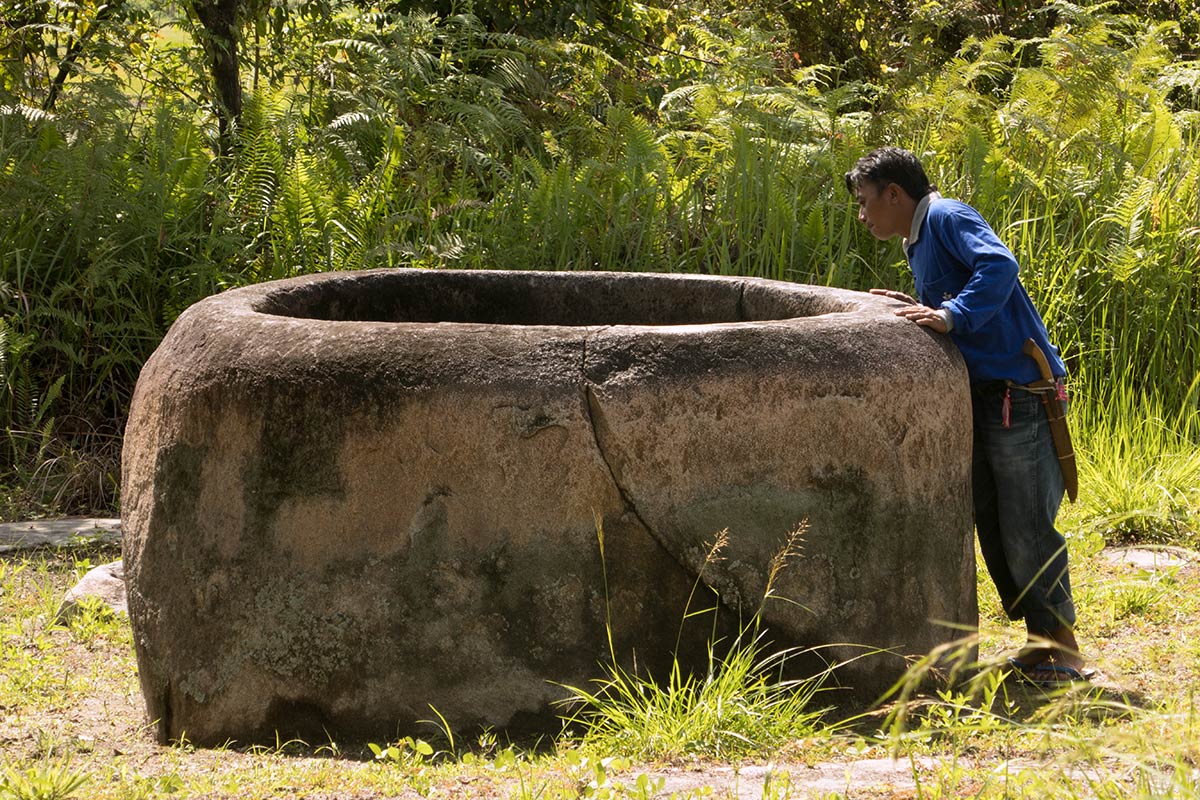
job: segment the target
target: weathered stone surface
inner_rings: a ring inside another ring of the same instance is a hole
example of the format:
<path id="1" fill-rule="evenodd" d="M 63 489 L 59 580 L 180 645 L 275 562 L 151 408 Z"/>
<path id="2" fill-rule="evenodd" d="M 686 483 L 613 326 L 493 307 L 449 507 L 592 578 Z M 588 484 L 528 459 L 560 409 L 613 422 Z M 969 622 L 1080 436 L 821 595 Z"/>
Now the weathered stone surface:
<path id="1" fill-rule="evenodd" d="M 86 598 L 95 598 L 117 613 L 127 614 L 127 599 L 122 560 L 92 568 L 66 595 L 56 613 L 56 621 L 65 623 L 70 621 L 79 611 L 81 602 Z"/>
<path id="2" fill-rule="evenodd" d="M 455 727 L 545 728 L 567 684 L 584 685 L 608 659 L 607 618 L 620 662 L 661 672 L 672 658 L 685 603 L 716 532 L 729 528 L 729 551 L 701 577 L 723 595 L 726 623 L 757 608 L 773 555 L 800 521 L 809 520 L 803 555 L 774 590 L 800 604 L 768 603 L 766 617 L 779 646 L 843 644 L 892 649 L 899 655 L 855 660 L 841 678 L 861 692 L 875 691 L 899 674 L 902 654 L 924 653 L 956 634 L 930 620 L 973 625 L 976 619 L 968 482 L 970 426 L 965 370 L 948 341 L 892 316 L 893 302 L 865 294 L 749 279 L 631 274 L 389 270 L 314 276 L 235 290 L 198 303 L 181 316 L 141 374 L 125 439 L 123 503 L 130 608 L 143 692 L 160 737 L 212 743 L 291 736 L 390 737 L 438 711 Z M 701 618 L 686 625 L 678 654 L 685 666 L 700 663 L 711 626 Z M 844 646 L 825 653 L 840 660 L 862 651 Z M 603 521 L 603 563 L 595 520 Z"/>

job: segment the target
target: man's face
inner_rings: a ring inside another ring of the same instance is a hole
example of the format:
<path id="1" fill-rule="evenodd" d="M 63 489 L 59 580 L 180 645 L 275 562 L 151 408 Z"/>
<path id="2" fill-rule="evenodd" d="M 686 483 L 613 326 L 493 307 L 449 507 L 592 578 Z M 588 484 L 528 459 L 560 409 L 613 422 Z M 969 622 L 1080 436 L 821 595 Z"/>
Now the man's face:
<path id="1" fill-rule="evenodd" d="M 894 182 L 881 187 L 870 181 L 864 181 L 856 186 L 855 191 L 858 207 L 858 218 L 878 240 L 886 240 L 896 236 L 906 237 L 910 232 L 906 226 L 911 218 L 906 218 L 902 201 L 903 190 Z"/>

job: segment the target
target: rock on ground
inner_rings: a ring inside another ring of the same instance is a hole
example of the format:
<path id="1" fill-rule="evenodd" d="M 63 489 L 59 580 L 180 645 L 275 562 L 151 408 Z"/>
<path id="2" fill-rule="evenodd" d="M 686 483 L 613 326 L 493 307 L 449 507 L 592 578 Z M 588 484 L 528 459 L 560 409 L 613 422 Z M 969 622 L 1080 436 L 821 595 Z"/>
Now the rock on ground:
<path id="1" fill-rule="evenodd" d="M 67 593 L 55 616 L 57 622 L 68 623 L 80 610 L 84 601 L 90 598 L 99 601 L 116 613 L 128 614 L 127 599 L 124 575 L 123 562 L 119 560 L 93 568 Z"/>

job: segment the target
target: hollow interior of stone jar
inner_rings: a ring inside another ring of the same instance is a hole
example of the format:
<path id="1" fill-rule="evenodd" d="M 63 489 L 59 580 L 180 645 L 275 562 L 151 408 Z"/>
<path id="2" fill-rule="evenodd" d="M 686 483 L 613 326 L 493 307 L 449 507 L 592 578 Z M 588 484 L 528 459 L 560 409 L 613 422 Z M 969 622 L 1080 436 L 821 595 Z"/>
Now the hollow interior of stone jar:
<path id="1" fill-rule="evenodd" d="M 685 280 L 657 274 L 609 274 L 556 272 L 400 271 L 392 272 L 350 273 L 272 291 L 254 305 L 255 311 L 273 315 L 333 321 L 406 322 L 449 322 L 482 324 L 580 326 L 609 325 L 680 325 L 758 321 L 816 316 L 850 310 L 850 304 L 813 287 L 787 286 L 764 288 L 762 283 L 748 294 L 742 281 Z"/>

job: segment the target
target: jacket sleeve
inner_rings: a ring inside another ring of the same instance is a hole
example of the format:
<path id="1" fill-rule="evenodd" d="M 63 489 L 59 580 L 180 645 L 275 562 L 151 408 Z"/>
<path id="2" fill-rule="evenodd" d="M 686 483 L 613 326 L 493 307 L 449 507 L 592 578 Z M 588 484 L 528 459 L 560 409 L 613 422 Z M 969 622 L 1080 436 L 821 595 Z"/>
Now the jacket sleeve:
<path id="1" fill-rule="evenodd" d="M 941 307 L 951 311 L 955 332 L 970 333 L 978 330 L 996 315 L 1008 300 L 1017 285 L 1019 268 L 1014 256 L 980 215 L 971 207 L 963 206 L 959 209 L 938 214 L 930 219 L 931 225 L 937 226 L 937 238 L 959 262 L 967 267 L 971 274 L 961 291 L 953 298 L 942 303 Z"/>

